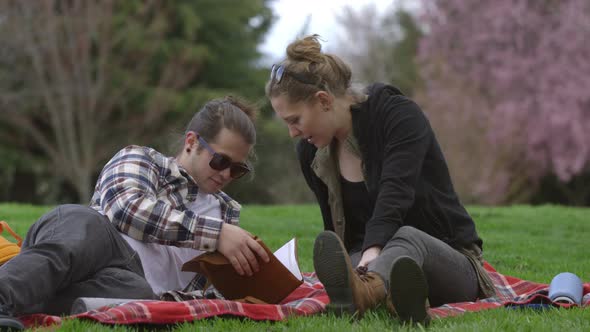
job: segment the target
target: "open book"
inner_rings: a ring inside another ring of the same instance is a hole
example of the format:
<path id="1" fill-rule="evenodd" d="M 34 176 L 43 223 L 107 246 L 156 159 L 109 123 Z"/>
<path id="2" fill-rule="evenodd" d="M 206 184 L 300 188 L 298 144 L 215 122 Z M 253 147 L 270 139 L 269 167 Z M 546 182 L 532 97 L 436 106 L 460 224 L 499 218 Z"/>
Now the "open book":
<path id="1" fill-rule="evenodd" d="M 271 259 L 267 264 L 259 260 L 260 269 L 251 276 L 240 276 L 234 269 L 230 262 L 221 254 L 217 252 L 211 252 L 200 255 L 183 264 L 182 271 L 190 271 L 200 273 L 206 276 L 208 280 L 226 299 L 237 300 L 251 298 L 267 303 L 279 303 L 284 299 L 304 281 L 297 260 L 296 238 L 294 238 L 273 253 L 268 248 L 260 239 L 255 238 L 266 251 Z"/>
<path id="2" fill-rule="evenodd" d="M 274 252 L 274 256 L 299 280 L 303 279 L 298 263 L 296 240 L 294 237 L 280 248 Z"/>

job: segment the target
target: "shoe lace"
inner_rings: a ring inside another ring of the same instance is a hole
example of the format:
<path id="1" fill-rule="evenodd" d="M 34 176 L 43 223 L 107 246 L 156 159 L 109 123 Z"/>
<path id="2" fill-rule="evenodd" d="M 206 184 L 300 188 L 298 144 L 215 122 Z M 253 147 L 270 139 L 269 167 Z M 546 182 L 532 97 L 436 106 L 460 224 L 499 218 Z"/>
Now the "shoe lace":
<path id="1" fill-rule="evenodd" d="M 375 278 L 373 277 L 375 276 L 368 274 L 368 268 L 365 266 L 358 266 L 355 270 L 355 271 L 362 281 L 369 281 Z"/>
<path id="2" fill-rule="evenodd" d="M 360 266 L 355 269 L 356 274 L 358 275 L 367 291 L 371 294 L 375 295 L 379 297 L 378 292 L 383 291 L 384 298 L 387 292 L 384 287 L 383 282 L 379 282 L 378 279 L 380 279 L 376 273 L 374 272 L 369 273 L 367 266 Z"/>

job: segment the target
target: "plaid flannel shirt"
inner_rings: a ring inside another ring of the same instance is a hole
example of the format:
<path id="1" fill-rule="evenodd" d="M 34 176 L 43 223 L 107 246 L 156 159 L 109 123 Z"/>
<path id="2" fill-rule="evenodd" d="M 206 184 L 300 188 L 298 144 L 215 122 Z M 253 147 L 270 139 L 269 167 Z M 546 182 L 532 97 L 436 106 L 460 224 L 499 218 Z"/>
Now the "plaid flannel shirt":
<path id="1" fill-rule="evenodd" d="M 128 146 L 117 153 L 104 167 L 97 182 L 90 206 L 108 218 L 118 230 L 136 240 L 180 247 L 188 247 L 199 250 L 215 251 L 221 227 L 223 222 L 238 225 L 241 205 L 221 191 L 214 194 L 220 201 L 222 219 L 196 214 L 188 209 L 188 204 L 195 200 L 199 189 L 194 180 L 177 162 L 174 158 L 165 156 L 150 147 Z M 204 284 L 204 279 L 195 278 L 185 290 L 201 289 Z"/>

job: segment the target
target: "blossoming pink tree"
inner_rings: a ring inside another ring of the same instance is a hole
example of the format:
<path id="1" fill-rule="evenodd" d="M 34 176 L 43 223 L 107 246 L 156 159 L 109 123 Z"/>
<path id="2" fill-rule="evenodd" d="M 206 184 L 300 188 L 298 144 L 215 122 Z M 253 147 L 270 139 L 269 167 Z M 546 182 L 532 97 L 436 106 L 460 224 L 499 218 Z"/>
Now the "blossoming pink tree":
<path id="1" fill-rule="evenodd" d="M 447 108 L 436 110 L 447 115 L 448 121 L 457 121 L 453 99 L 461 98 L 455 89 L 449 89 L 449 77 L 455 82 L 459 78 L 470 91 L 475 90 L 488 107 L 463 108 L 463 112 L 471 113 L 469 119 L 478 118 L 485 122 L 485 138 L 494 160 L 493 167 L 488 167 L 488 174 L 495 174 L 492 178 L 481 176 L 482 180 L 487 182 L 484 190 L 491 194 L 495 202 L 505 201 L 508 191 L 534 188 L 544 176 L 555 175 L 564 184 L 576 176 L 590 171 L 590 0 L 507 0 L 485 1 L 457 0 L 426 0 L 423 5 L 425 9 L 424 21 L 428 31 L 421 44 L 420 59 L 424 61 L 423 74 L 427 83 L 426 91 L 430 100 L 436 100 Z M 521 188 L 514 188 L 514 182 L 520 180 Z"/>

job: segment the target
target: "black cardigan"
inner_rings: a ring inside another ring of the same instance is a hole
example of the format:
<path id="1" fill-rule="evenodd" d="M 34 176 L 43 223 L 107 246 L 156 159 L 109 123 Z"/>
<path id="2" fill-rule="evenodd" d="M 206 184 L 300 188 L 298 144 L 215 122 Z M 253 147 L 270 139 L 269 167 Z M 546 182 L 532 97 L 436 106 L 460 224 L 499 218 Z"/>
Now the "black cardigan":
<path id="1" fill-rule="evenodd" d="M 397 88 L 382 84 L 375 84 L 367 88 L 368 100 L 351 107 L 353 126 L 353 134 L 358 141 L 366 176 L 365 181 L 373 207 L 372 217 L 366 223 L 363 250 L 375 245 L 384 246 L 400 227 L 407 225 L 418 228 L 458 249 L 475 242 L 481 249 L 482 241 L 477 234 L 474 222 L 460 202 L 452 184 L 446 162 L 429 122 L 417 104 L 401 94 Z M 317 197 L 326 230 L 333 230 L 327 187 L 315 174 L 310 167 L 318 148 L 301 139 L 296 147 L 303 174 L 309 186 Z"/>

